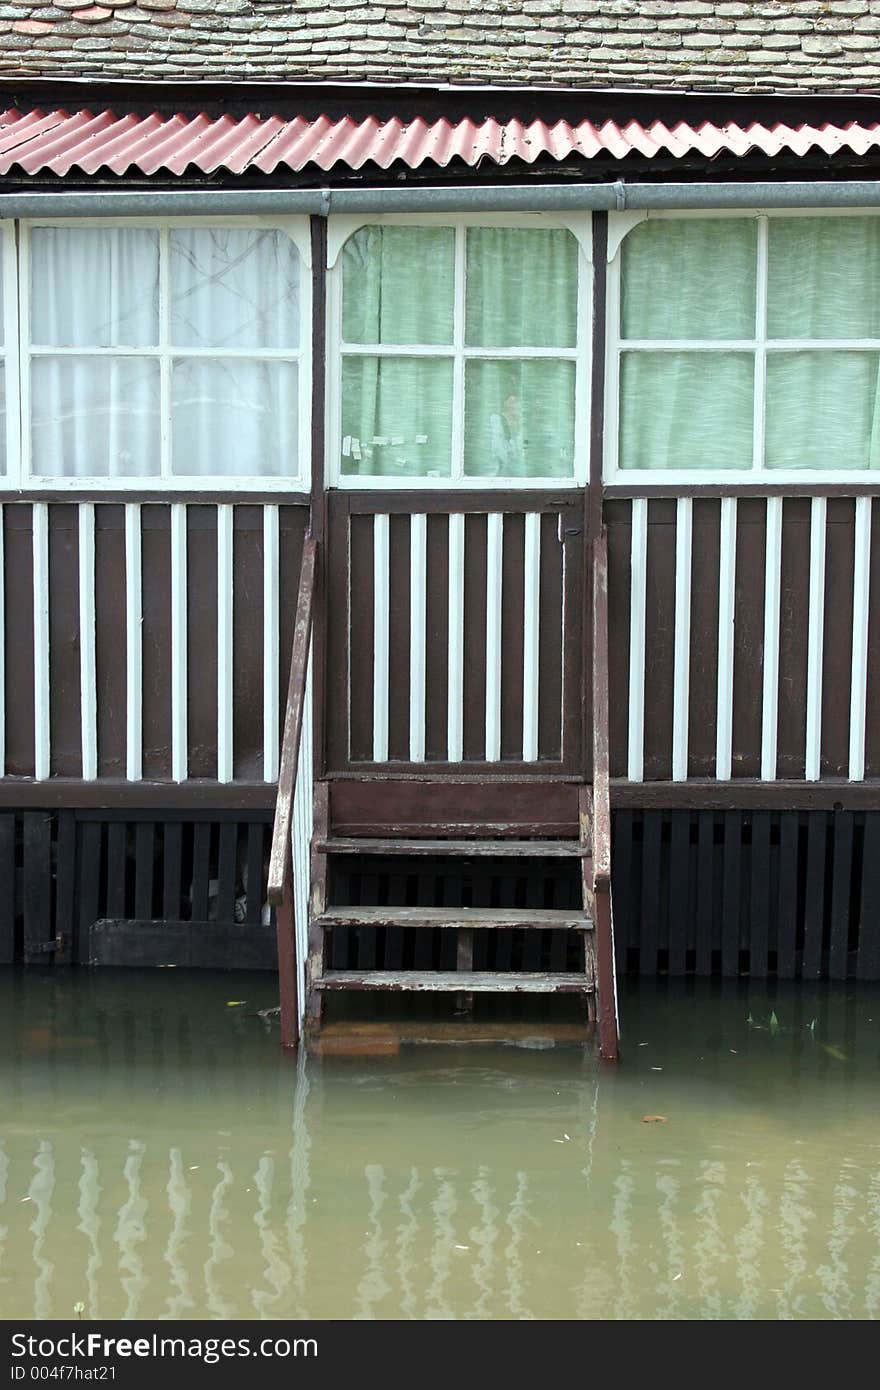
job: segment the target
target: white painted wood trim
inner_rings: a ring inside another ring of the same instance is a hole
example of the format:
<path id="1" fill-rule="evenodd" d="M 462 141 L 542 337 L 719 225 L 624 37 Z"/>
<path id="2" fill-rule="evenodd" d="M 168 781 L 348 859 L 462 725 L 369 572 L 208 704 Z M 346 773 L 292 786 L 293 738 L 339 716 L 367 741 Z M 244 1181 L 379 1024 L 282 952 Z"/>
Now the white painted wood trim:
<path id="1" fill-rule="evenodd" d="M 716 779 L 725 780 L 731 777 L 734 657 L 737 503 L 736 498 L 721 498 L 719 582 L 717 700 L 716 745 Z"/>
<path id="2" fill-rule="evenodd" d="M 763 647 L 762 700 L 761 779 L 773 781 L 777 774 L 778 708 L 780 633 L 781 565 L 783 498 L 779 497 L 767 498 L 766 515 L 765 571 Z"/>
<path id="3" fill-rule="evenodd" d="M 409 747 L 410 761 L 422 763 L 425 759 L 426 719 L 426 629 L 427 577 L 427 515 L 416 513 L 410 517 L 410 684 Z"/>
<path id="4" fill-rule="evenodd" d="M 373 530 L 374 592 L 373 711 L 373 760 L 379 762 L 388 761 L 389 731 L 390 592 L 390 519 L 388 514 L 375 513 Z"/>
<path id="5" fill-rule="evenodd" d="M 5 734 L 6 712 L 5 687 L 5 647 L 6 643 L 5 632 L 5 588 L 4 565 L 4 519 L 5 507 L 0 503 L 0 776 L 5 776 Z"/>
<path id="6" fill-rule="evenodd" d="M 187 542 L 187 507 L 180 502 L 171 505 L 170 525 L 171 531 L 171 693 L 172 715 L 172 778 L 177 783 L 185 781 L 188 775 L 188 621 Z"/>
<path id="7" fill-rule="evenodd" d="M 849 757 L 848 776 L 851 781 L 863 780 L 865 773 L 865 741 L 870 584 L 872 503 L 871 497 L 858 497 L 855 504 L 854 571 L 851 680 Z"/>
<path id="8" fill-rule="evenodd" d="M 672 757 L 672 777 L 674 781 L 685 781 L 688 773 L 689 682 L 690 668 L 691 588 L 692 554 L 692 522 L 693 506 L 691 498 L 678 498 L 676 506 L 676 546 L 674 656 Z"/>
<path id="9" fill-rule="evenodd" d="M 93 503 L 81 503 L 78 510 L 78 549 L 81 739 L 82 777 L 86 780 L 95 780 L 98 774 L 97 721 L 95 560 L 95 511 Z"/>
<path id="10" fill-rule="evenodd" d="M 233 507 L 229 504 L 220 504 L 217 508 L 217 604 L 218 624 L 217 647 L 217 776 L 220 783 L 232 782 L 233 776 L 233 518 Z"/>
<path id="11" fill-rule="evenodd" d="M 487 517 L 486 639 L 485 740 L 485 755 L 487 762 L 499 761 L 501 756 L 501 666 L 503 513 L 489 513 Z"/>
<path id="12" fill-rule="evenodd" d="M 33 607 L 34 663 L 35 773 L 36 780 L 46 780 L 50 775 L 50 702 L 49 599 L 48 510 L 47 503 L 39 502 L 33 504 Z"/>
<path id="13" fill-rule="evenodd" d="M 647 541 L 648 501 L 642 498 L 635 498 L 631 510 L 631 558 L 629 681 L 628 742 L 627 778 L 638 783 L 643 780 L 644 758 L 645 642 Z"/>
<path id="14" fill-rule="evenodd" d="M 527 513 L 525 519 L 524 548 L 524 633 L 523 656 L 523 761 L 538 761 L 540 667 L 539 662 L 540 618 L 541 532 L 541 514 Z"/>
<path id="15" fill-rule="evenodd" d="M 463 513 L 454 513 L 449 516 L 448 601 L 448 678 L 447 759 L 452 762 L 460 762 L 463 755 L 464 620 L 464 528 L 465 518 Z"/>
<path id="16" fill-rule="evenodd" d="M 143 741 L 142 718 L 143 696 L 142 615 L 142 561 L 141 506 L 136 503 L 126 503 L 125 508 L 126 623 L 126 775 L 129 781 L 142 780 L 142 747 Z"/>
<path id="17" fill-rule="evenodd" d="M 827 500 L 823 497 L 813 497 L 811 502 L 809 594 L 806 713 L 805 780 L 819 780 L 821 772 L 821 732 L 824 635 L 825 559 Z"/>
<path id="18" fill-rule="evenodd" d="M 280 715 L 280 671 L 279 638 L 280 602 L 279 590 L 280 578 L 279 571 L 280 541 L 278 504 L 268 504 L 263 508 L 263 724 L 264 780 L 268 783 L 277 782 L 279 773 Z"/>

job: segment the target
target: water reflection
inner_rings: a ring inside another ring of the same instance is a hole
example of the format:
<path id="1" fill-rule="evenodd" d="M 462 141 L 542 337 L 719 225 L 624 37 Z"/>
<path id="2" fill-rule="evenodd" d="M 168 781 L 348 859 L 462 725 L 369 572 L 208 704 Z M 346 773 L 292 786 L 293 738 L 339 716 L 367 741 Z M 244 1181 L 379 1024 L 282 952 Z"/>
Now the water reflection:
<path id="1" fill-rule="evenodd" d="M 66 1318 L 81 1301 L 87 1317 L 583 1318 L 876 1318 L 880 1313 L 880 1138 L 875 1123 L 880 993 L 871 991 L 666 990 L 644 985 L 628 1004 L 630 1039 L 624 1066 L 615 1074 L 578 1049 L 405 1049 L 396 1057 L 289 1062 L 259 1020 L 228 1006 L 223 977 L 143 979 L 8 974 L 0 976 L 0 1316 Z M 269 1001 L 262 977 L 234 990 L 259 1008 Z"/>

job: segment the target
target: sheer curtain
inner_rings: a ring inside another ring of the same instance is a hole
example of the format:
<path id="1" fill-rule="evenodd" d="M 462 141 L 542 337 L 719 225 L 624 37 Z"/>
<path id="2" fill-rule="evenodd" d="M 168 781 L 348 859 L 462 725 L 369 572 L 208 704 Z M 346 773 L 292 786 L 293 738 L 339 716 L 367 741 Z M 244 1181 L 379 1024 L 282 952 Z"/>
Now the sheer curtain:
<path id="1" fill-rule="evenodd" d="M 176 475 L 289 475 L 297 472 L 297 429 L 300 267 L 294 245 L 281 230 L 207 226 L 171 229 L 164 243 L 155 227 L 36 227 L 31 234 L 30 334 L 31 356 L 31 469 L 38 476 L 153 477 L 161 472 L 161 356 L 169 360 L 170 387 L 165 427 L 170 439 L 170 468 Z M 160 258 L 167 255 L 168 323 L 160 325 Z"/>

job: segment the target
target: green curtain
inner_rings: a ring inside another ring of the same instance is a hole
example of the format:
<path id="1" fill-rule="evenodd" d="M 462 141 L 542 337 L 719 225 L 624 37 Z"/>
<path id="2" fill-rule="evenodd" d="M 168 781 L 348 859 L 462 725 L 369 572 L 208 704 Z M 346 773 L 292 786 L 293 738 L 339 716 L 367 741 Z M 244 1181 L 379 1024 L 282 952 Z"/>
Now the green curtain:
<path id="1" fill-rule="evenodd" d="M 621 336 L 625 339 L 699 340 L 752 339 L 755 333 L 757 262 L 757 229 L 754 219 L 648 219 L 629 232 L 622 244 L 621 291 Z"/>
<path id="2" fill-rule="evenodd" d="M 631 352 L 622 354 L 620 382 L 620 467 L 651 469 L 749 469 L 753 461 L 753 433 L 754 357 L 746 353 L 684 352 Z"/>

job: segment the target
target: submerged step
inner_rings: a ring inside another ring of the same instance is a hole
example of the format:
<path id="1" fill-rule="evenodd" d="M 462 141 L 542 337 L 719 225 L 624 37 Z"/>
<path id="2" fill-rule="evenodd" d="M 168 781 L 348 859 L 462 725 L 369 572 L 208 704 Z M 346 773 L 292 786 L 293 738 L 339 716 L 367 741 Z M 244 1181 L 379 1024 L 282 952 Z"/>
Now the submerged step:
<path id="1" fill-rule="evenodd" d="M 352 855 L 361 854 L 392 856 L 495 857 L 589 857 L 590 851 L 577 840 L 479 839 L 405 839 L 361 837 L 340 837 L 319 840 L 316 847 L 323 853 Z"/>
<path id="2" fill-rule="evenodd" d="M 334 906 L 314 919 L 316 925 L 325 929 L 342 926 L 354 926 L 434 928 L 512 929 L 517 928 L 552 930 L 558 929 L 587 931 L 592 929 L 592 920 L 581 910 L 562 910 L 457 908 Z"/>
<path id="3" fill-rule="evenodd" d="M 448 972 L 399 971 L 328 971 L 313 983 L 320 990 L 385 991 L 480 993 L 524 993 L 591 994 L 594 988 L 591 976 L 584 973 Z"/>

